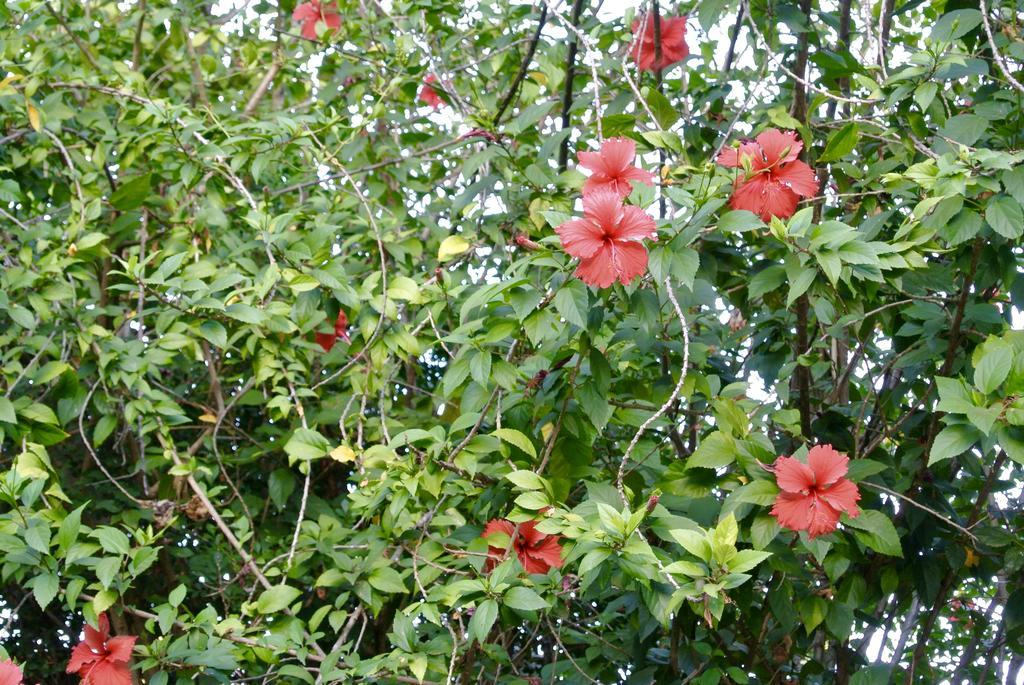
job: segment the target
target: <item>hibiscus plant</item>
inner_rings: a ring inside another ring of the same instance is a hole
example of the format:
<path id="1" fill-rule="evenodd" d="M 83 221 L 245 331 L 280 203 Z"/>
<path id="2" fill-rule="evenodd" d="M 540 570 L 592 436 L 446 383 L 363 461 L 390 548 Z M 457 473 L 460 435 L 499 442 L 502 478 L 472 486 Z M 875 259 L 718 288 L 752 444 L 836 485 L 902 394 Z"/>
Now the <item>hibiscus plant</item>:
<path id="1" fill-rule="evenodd" d="M 270 2 L 175 0 L 9 0 L 0 9 L 0 684 L 336 683 L 907 684 L 1024 683 L 1024 269 L 1024 15 L 1020 3 L 598 0 L 321 0 Z"/>

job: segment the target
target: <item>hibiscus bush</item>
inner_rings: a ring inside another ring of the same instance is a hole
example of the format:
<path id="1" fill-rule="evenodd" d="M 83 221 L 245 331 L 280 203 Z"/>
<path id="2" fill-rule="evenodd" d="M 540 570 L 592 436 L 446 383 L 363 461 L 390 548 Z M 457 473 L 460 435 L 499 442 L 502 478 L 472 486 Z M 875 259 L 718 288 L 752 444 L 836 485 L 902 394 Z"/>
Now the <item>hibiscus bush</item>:
<path id="1" fill-rule="evenodd" d="M 246 0 L 10 0 L 0 7 L 0 541 L 0 684 L 453 683 L 1019 683 L 1024 665 L 1024 361 L 1022 247 L 1024 232 L 1024 9 L 1017 3 L 656 1 Z"/>

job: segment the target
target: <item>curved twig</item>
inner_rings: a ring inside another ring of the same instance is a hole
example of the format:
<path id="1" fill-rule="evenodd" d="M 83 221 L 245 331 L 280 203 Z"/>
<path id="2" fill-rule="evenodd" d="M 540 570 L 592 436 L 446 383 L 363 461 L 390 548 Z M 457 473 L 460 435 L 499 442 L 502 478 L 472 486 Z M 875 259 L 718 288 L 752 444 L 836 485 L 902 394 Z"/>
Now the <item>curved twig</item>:
<path id="1" fill-rule="evenodd" d="M 683 339 L 683 357 L 680 376 L 668 400 L 640 426 L 623 454 L 618 471 L 615 484 L 624 505 L 628 506 L 623 484 L 626 466 L 633 450 L 648 427 L 661 417 L 673 405 L 680 395 L 687 376 L 687 369 L 689 361 L 689 341 L 688 324 L 672 288 L 671 277 L 666 277 L 664 283 L 671 303 L 681 324 Z"/>

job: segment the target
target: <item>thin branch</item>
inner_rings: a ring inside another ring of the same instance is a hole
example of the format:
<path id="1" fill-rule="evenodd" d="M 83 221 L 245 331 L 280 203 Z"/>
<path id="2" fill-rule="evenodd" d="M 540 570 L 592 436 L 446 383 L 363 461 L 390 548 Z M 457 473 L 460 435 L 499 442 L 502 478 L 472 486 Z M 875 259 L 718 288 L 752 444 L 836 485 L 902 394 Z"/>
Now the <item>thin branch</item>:
<path id="1" fill-rule="evenodd" d="M 870 482 L 862 481 L 860 485 L 869 487 L 885 493 L 891 496 L 896 497 L 909 504 L 928 513 L 977 542 L 976 536 L 968 529 L 960 525 L 933 509 L 916 501 L 909 497 L 903 494 L 878 484 Z"/>
<path id="2" fill-rule="evenodd" d="M 1024 85 L 1012 75 L 1003 57 L 996 47 L 993 33 L 988 15 L 989 9 L 985 0 L 979 0 L 981 13 L 985 31 L 993 56 L 1003 74 L 1016 90 L 1024 94 Z"/>
<path id="3" fill-rule="evenodd" d="M 545 2 L 541 8 L 541 12 L 535 32 L 518 71 L 508 92 L 499 106 L 493 120 L 495 125 L 499 124 L 502 116 L 514 99 L 533 59 L 544 27 L 547 19 L 548 7 Z"/>
<path id="4" fill-rule="evenodd" d="M 575 73 L 575 64 L 578 51 L 579 40 L 576 34 L 572 35 L 567 51 L 566 66 L 566 73 L 564 79 L 562 110 L 562 130 L 567 131 L 571 125 L 571 109 L 573 102 L 573 89 Z M 558 167 L 561 172 L 567 168 L 570 135 L 567 133 L 561 142 L 559 152 Z M 571 17 L 572 25 L 578 29 L 582 12 L 584 0 L 574 0 Z"/>
<path id="5" fill-rule="evenodd" d="M 127 491 L 112 475 L 106 468 L 88 439 L 84 427 L 84 417 L 92 397 L 101 382 L 97 381 L 90 389 L 83 404 L 78 417 L 79 435 L 87 450 L 94 462 L 108 480 L 127 498 L 139 506 L 143 506 L 143 502 Z"/>
<path id="6" fill-rule="evenodd" d="M 653 414 L 641 424 L 624 453 L 620 463 L 616 480 L 616 486 L 623 504 L 628 506 L 628 500 L 625 494 L 623 482 L 626 466 L 633 450 L 648 427 L 661 417 L 675 402 L 681 393 L 687 374 L 687 369 L 689 362 L 689 335 L 687 321 L 679 304 L 672 287 L 671 277 L 666 277 L 664 283 L 671 303 L 681 324 L 683 340 L 683 356 L 679 378 L 672 393 L 666 402 Z"/>

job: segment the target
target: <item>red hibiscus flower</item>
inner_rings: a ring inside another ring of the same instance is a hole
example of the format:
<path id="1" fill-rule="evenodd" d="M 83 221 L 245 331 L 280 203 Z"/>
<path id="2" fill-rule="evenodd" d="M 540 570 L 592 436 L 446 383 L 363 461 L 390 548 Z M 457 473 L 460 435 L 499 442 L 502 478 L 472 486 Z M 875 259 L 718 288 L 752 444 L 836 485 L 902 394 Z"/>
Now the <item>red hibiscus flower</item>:
<path id="1" fill-rule="evenodd" d="M 794 215 L 800 197 L 813 197 L 818 190 L 818 181 L 813 170 L 805 163 L 797 159 L 803 145 L 795 132 L 767 129 L 756 137 L 756 142 L 744 142 L 737 148 L 724 149 L 717 157 L 716 163 L 728 167 L 745 169 L 746 173 L 736 180 L 730 206 L 734 209 L 747 210 L 759 215 L 767 223 L 773 216 L 783 219 Z"/>
<path id="2" fill-rule="evenodd" d="M 844 477 L 848 469 L 848 458 L 834 449 L 831 445 L 821 445 L 810 449 L 806 465 L 794 458 L 780 456 L 773 464 L 778 486 L 782 489 L 775 502 L 771 513 L 781 525 L 792 530 L 806 530 L 811 539 L 832 532 L 836 528 L 841 512 L 845 512 L 853 519 L 860 513 L 856 503 L 861 497 L 855 484 Z"/>
<path id="3" fill-rule="evenodd" d="M 648 253 L 641 241 L 646 238 L 657 240 L 655 221 L 638 207 L 623 204 L 619 193 L 603 188 L 583 196 L 584 218 L 571 220 L 555 228 L 567 253 L 581 260 L 575 275 L 589 285 L 600 288 L 609 287 L 617 278 L 624 286 L 647 269 Z"/>
<path id="4" fill-rule="evenodd" d="M 348 321 L 346 313 L 342 310 L 340 310 L 335 322 L 333 331 L 326 333 L 317 332 L 315 335 L 316 341 L 326 352 L 330 352 L 339 336 L 348 343 L 350 343 L 350 338 L 348 334 Z"/>
<path id="5" fill-rule="evenodd" d="M 629 49 L 640 70 L 659 71 L 683 60 L 690 54 L 685 39 L 686 17 L 659 17 L 660 47 L 660 60 L 656 56 L 655 27 L 652 15 L 645 14 L 633 22 L 631 29 L 635 40 Z"/>
<path id="6" fill-rule="evenodd" d="M 653 174 L 632 165 L 636 155 L 635 141 L 620 137 L 606 139 L 601 146 L 600 152 L 583 151 L 578 153 L 579 165 L 592 172 L 585 183 L 583 190 L 584 195 L 603 189 L 612 190 L 624 198 L 628 196 L 632 190 L 632 182 L 637 181 L 653 186 Z"/>
<path id="7" fill-rule="evenodd" d="M 546 534 L 536 531 L 537 521 L 527 521 L 516 525 L 504 519 L 494 519 L 487 524 L 482 535 L 485 539 L 500 532 L 509 537 L 511 546 L 527 573 L 546 573 L 551 568 L 561 568 L 563 562 L 561 555 L 560 536 Z M 489 546 L 485 570 L 489 572 L 502 561 L 506 554 L 508 547 Z"/>
<path id="8" fill-rule="evenodd" d="M 0 685 L 22 685 L 23 679 L 23 675 L 21 669 L 10 659 L 0 661 Z"/>
<path id="9" fill-rule="evenodd" d="M 76 673 L 80 676 L 82 685 L 132 685 L 129 663 L 137 636 L 109 637 L 109 623 L 106 614 L 100 614 L 98 621 L 99 631 L 86 624 L 84 640 L 74 648 L 70 661 L 66 669 L 67 673 Z"/>
<path id="10" fill-rule="evenodd" d="M 437 79 L 434 74 L 428 74 L 424 80 L 419 93 L 419 100 L 433 108 L 437 109 L 445 103 L 438 94 L 431 84 L 436 83 Z"/>
<path id="11" fill-rule="evenodd" d="M 339 14 L 333 9 L 325 9 L 318 0 L 310 0 L 299 5 L 294 9 L 292 20 L 301 23 L 301 35 L 305 38 L 312 40 L 317 40 L 317 23 L 322 22 L 331 30 L 336 30 L 340 27 L 341 19 Z"/>

